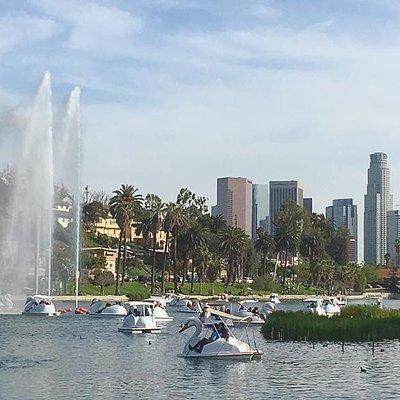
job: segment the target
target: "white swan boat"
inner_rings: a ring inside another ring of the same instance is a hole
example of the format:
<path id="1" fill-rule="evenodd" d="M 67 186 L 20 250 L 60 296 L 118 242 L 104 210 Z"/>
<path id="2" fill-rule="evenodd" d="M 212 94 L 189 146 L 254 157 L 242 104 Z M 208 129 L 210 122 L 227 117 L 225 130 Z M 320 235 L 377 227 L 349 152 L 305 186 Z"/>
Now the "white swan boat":
<path id="1" fill-rule="evenodd" d="M 35 295 L 33 296 L 28 296 L 26 300 L 22 314 L 24 315 L 45 316 L 59 316 L 61 312 L 57 312 L 51 298 L 52 297 L 40 295 Z"/>
<path id="2" fill-rule="evenodd" d="M 280 304 L 281 302 L 277 294 L 275 293 L 271 293 L 269 297 L 268 303 L 269 302 L 276 304 Z"/>
<path id="3" fill-rule="evenodd" d="M 194 333 L 187 341 L 180 355 L 181 357 L 188 358 L 237 358 L 250 360 L 256 357 L 260 357 L 262 355 L 262 351 L 252 349 L 249 344 L 237 339 L 222 320 L 218 329 L 216 328 L 213 334 L 215 337 L 210 339 L 201 334 L 203 326 L 200 320 L 196 317 L 190 317 L 181 327 L 180 332 L 183 332 L 190 328 L 194 327 L 195 329 Z M 226 314 L 219 311 L 217 315 Z M 213 309 L 210 313 L 214 313 Z M 222 333 L 223 329 L 225 333 Z"/>
<path id="4" fill-rule="evenodd" d="M 200 312 L 199 318 L 202 323 L 204 327 L 212 327 L 219 323 L 223 322 L 228 326 L 232 327 L 233 326 L 232 315 L 227 313 L 223 313 L 227 316 L 222 322 L 222 317 L 216 313 L 212 313 L 210 312 L 211 308 L 210 305 L 206 304 L 203 308 L 203 310 L 201 314 Z M 216 311 L 220 311 L 222 310 L 214 309 L 212 310 Z"/>
<path id="5" fill-rule="evenodd" d="M 159 298 L 151 297 L 153 298 L 145 299 L 144 302 L 152 303 L 153 313 L 154 315 L 156 320 L 160 322 L 169 322 L 173 320 L 173 317 L 169 316 L 166 310 L 165 303 L 160 302 L 160 299 L 164 300 L 163 298 Z"/>
<path id="6" fill-rule="evenodd" d="M 187 302 L 189 299 L 185 297 L 175 295 L 168 303 L 168 306 L 172 307 L 176 307 L 185 306 Z"/>
<path id="7" fill-rule="evenodd" d="M 244 318 L 248 318 L 248 323 L 255 325 L 260 325 L 265 322 L 265 318 L 263 314 L 256 315 L 255 312 L 249 310 L 254 310 L 257 306 L 258 302 L 254 300 L 244 300 L 237 303 L 230 303 L 229 309 L 233 315 L 238 317 L 242 319 Z M 239 322 L 234 320 L 234 324 Z"/>
<path id="8" fill-rule="evenodd" d="M 322 316 L 332 317 L 334 315 L 339 315 L 341 311 L 339 304 L 339 300 L 335 297 L 311 297 L 303 300 L 308 310 L 317 315 Z"/>
<path id="9" fill-rule="evenodd" d="M 0 295 L 0 311 L 3 312 L 8 312 L 13 310 L 14 305 L 13 303 L 11 294 Z"/>
<path id="10" fill-rule="evenodd" d="M 92 301 L 88 311 L 89 315 L 93 317 L 117 317 L 121 318 L 127 315 L 127 311 L 125 307 L 120 304 L 116 303 L 117 304 L 112 304 L 109 302 L 104 302 L 101 300 L 96 298 L 92 300 Z"/>
<path id="11" fill-rule="evenodd" d="M 156 319 L 153 313 L 153 304 L 148 302 L 133 301 L 125 303 L 125 308 L 126 306 L 128 310 L 128 314 L 124 318 L 122 327 L 118 328 L 119 332 L 130 333 L 157 333 L 161 332 L 161 328 L 157 326 Z"/>
<path id="12" fill-rule="evenodd" d="M 192 301 L 188 299 L 184 299 L 184 302 L 183 300 L 179 301 L 182 302 L 177 307 L 176 312 L 181 313 L 185 313 L 196 314 L 201 312 L 202 310 L 200 303 L 198 300 Z"/>

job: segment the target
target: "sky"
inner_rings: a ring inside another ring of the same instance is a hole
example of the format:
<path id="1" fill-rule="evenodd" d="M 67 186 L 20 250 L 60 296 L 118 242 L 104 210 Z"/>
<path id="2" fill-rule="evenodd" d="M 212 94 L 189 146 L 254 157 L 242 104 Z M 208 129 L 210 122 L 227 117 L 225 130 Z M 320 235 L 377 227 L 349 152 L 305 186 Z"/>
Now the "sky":
<path id="1" fill-rule="evenodd" d="M 399 204 L 400 146 L 400 2 L 392 0 L 259 1 L 255 0 L 112 0 L 96 1 L 74 0 L 0 0 L 0 109 L 2 113 L 32 98 L 43 74 L 47 69 L 52 73 L 54 102 L 61 104 L 74 84 L 81 86 L 84 142 L 83 182 L 93 189 L 113 190 L 123 183 L 134 184 L 143 193 L 155 193 L 167 200 L 174 200 L 179 187 L 187 187 L 215 202 L 217 176 L 245 176 L 255 183 L 266 183 L 270 180 L 297 179 L 303 183 L 306 197 L 313 197 L 315 209 L 321 212 L 334 198 L 353 197 L 358 207 L 361 224 L 369 154 L 376 151 L 388 152 L 395 204 Z M 8 153 L 7 140 L 0 140 L 0 157 L 5 160 Z"/>

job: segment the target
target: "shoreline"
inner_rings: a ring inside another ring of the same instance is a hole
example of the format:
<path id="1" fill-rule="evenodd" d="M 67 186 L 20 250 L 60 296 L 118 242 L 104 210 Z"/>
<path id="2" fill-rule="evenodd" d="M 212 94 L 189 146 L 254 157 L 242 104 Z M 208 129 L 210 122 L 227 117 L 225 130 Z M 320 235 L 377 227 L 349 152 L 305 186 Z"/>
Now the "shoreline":
<path id="1" fill-rule="evenodd" d="M 346 295 L 342 295 L 340 296 L 348 300 L 360 300 L 381 298 L 386 299 L 400 299 L 400 294 L 396 293 L 380 292 L 366 292 L 362 294 Z M 82 301 L 89 302 L 96 298 L 103 300 L 128 301 L 128 297 L 124 295 L 107 295 L 103 296 L 95 295 L 78 295 L 78 301 Z M 278 295 L 280 300 L 292 301 L 295 300 L 301 301 L 310 297 L 319 297 L 315 295 Z M 251 296 L 231 296 L 231 298 L 242 300 L 248 299 L 265 300 L 269 299 L 269 295 L 261 296 L 253 295 Z M 182 295 L 180 296 L 202 300 L 209 300 L 219 298 L 219 296 L 203 295 Z M 75 301 L 75 295 L 57 295 L 55 296 L 50 296 L 57 301 Z M 152 295 L 156 297 L 160 295 Z"/>

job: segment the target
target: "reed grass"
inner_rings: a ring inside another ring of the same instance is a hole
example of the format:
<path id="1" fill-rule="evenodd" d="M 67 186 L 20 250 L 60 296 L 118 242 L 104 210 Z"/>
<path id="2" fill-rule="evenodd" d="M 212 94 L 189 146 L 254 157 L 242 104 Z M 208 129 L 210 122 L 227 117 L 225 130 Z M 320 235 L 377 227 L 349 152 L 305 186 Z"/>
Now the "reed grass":
<path id="1" fill-rule="evenodd" d="M 381 309 L 377 306 L 372 305 L 359 305 L 355 306 L 349 306 L 342 309 L 341 315 L 329 318 L 304 312 L 277 312 L 270 314 L 262 328 L 262 332 L 265 338 L 271 340 L 302 341 L 319 342 L 317 341 L 351 342 L 379 341 L 386 339 L 400 339 L 400 311 L 394 310 Z"/>

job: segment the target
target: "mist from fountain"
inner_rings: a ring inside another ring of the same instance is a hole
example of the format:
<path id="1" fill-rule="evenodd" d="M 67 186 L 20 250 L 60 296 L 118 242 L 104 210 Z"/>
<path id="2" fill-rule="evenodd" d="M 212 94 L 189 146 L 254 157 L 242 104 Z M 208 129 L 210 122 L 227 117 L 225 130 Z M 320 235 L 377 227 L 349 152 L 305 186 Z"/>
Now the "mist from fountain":
<path id="1" fill-rule="evenodd" d="M 60 125 L 57 133 L 61 136 L 55 143 L 55 158 L 56 182 L 64 187 L 72 197 L 71 211 L 73 216 L 73 224 L 75 235 L 74 234 L 73 258 L 74 262 L 76 290 L 78 290 L 80 251 L 81 209 L 80 205 L 81 187 L 81 123 L 80 98 L 80 87 L 75 87 L 70 93 L 65 107 L 62 111 Z"/>
<path id="2" fill-rule="evenodd" d="M 38 89 L 33 106 L 29 111 L 20 138 L 20 152 L 15 167 L 15 178 L 5 233 L 5 237 L 1 245 L 1 255 L 3 278 L 0 284 L 3 292 L 20 293 L 39 290 L 33 282 L 34 271 L 38 274 L 47 275 L 47 290 L 50 294 L 51 263 L 53 222 L 54 173 L 53 160 L 52 105 L 51 78 L 48 71 L 44 76 Z"/>
<path id="3" fill-rule="evenodd" d="M 54 198 L 54 185 L 64 186 L 70 196 L 69 212 L 68 216 L 72 225 L 67 228 L 73 230 L 71 249 L 71 258 L 78 280 L 80 247 L 80 212 L 81 129 L 80 90 L 77 86 L 70 92 L 67 102 L 58 117 L 53 118 L 52 103 L 51 77 L 48 71 L 44 76 L 38 89 L 32 107 L 18 116 L 16 144 L 19 152 L 14 164 L 15 176 L 12 186 L 12 191 L 3 234 L 0 239 L 0 293 L 25 294 L 51 293 L 51 276 L 53 245 L 53 229 L 56 223 L 54 205 L 58 205 Z M 55 267 L 62 269 L 63 265 Z"/>

